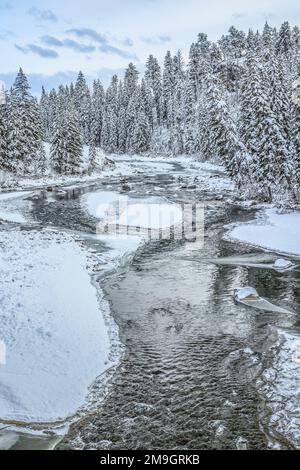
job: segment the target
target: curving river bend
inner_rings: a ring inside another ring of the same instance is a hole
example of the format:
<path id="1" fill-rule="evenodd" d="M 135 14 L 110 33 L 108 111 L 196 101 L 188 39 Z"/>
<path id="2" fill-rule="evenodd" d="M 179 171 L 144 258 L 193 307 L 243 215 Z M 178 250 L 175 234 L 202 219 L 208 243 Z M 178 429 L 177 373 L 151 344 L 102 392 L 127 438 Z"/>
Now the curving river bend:
<path id="1" fill-rule="evenodd" d="M 180 163 L 148 164 L 133 161 L 124 163 L 132 169 L 121 183 L 118 175 L 92 184 L 66 190 L 65 196 L 55 191 L 50 202 L 44 190 L 32 201 L 31 218 L 42 226 L 88 234 L 94 234 L 96 220 L 83 209 L 80 198 L 86 193 L 102 190 L 122 192 L 138 199 L 147 196 L 161 196 L 174 203 L 202 202 L 205 207 L 205 242 L 202 248 L 198 244 L 172 240 L 150 241 L 139 246 L 132 260 L 126 260 L 116 269 L 94 277 L 94 281 L 109 302 L 111 315 L 118 327 L 123 350 L 119 365 L 112 371 L 104 385 L 95 388 L 93 405 L 79 414 L 63 437 L 20 432 L 20 438 L 12 448 L 25 448 L 96 449 L 237 449 L 300 448 L 300 416 L 297 407 L 300 385 L 298 376 L 293 373 L 287 376 L 286 364 L 280 355 L 285 346 L 280 332 L 290 333 L 297 339 L 299 328 L 300 277 L 298 270 L 282 273 L 249 265 L 217 263 L 216 259 L 234 256 L 238 260 L 249 256 L 258 263 L 267 255 L 261 251 L 224 241 L 224 224 L 253 219 L 254 209 L 244 207 L 230 187 L 218 184 L 225 177 L 216 170 L 204 168 L 200 176 Z M 276 304 L 288 307 L 292 314 L 278 314 L 253 310 L 234 303 L 232 295 L 234 288 L 243 285 L 255 286 L 260 294 Z M 108 248 L 101 244 L 94 245 L 88 236 L 82 238 L 87 247 L 102 253 Z M 274 370 L 279 375 L 281 368 L 286 381 L 281 390 L 275 387 Z M 292 397 L 285 391 L 288 387 L 295 399 L 294 406 L 288 406 Z M 287 351 L 286 363 L 290 362 Z M 277 257 L 269 253 L 270 259 Z"/>

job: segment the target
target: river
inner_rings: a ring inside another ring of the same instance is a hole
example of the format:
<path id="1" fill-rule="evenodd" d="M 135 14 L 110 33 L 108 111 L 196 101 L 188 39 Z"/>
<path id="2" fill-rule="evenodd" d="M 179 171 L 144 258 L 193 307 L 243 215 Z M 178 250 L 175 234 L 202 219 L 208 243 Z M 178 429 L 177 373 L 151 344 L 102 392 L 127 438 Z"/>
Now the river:
<path id="1" fill-rule="evenodd" d="M 101 190 L 125 193 L 136 200 L 150 196 L 161 197 L 172 203 L 202 203 L 205 209 L 204 246 L 188 241 L 167 239 L 143 242 L 132 257 L 114 269 L 93 277 L 93 281 L 103 293 L 110 306 L 110 314 L 117 326 L 122 353 L 118 364 L 103 387 L 96 387 L 92 406 L 79 414 L 69 427 L 58 433 L 38 435 L 39 425 L 34 432 L 15 429 L 6 431 L 19 435 L 11 449 L 37 448 L 84 449 L 238 449 L 297 448 L 299 444 L 299 409 L 286 406 L 290 396 L 274 391 L 271 375 L 278 365 L 286 372 L 278 351 L 280 331 L 289 332 L 297 337 L 299 330 L 300 277 L 298 270 L 285 273 L 254 266 L 267 258 L 276 259 L 274 254 L 224 240 L 225 224 L 251 220 L 255 214 L 254 208 L 241 205 L 240 199 L 230 186 L 219 184 L 225 176 L 214 169 L 204 168 L 199 176 L 181 163 L 145 164 L 123 161 L 131 170 L 121 183 L 118 175 L 90 184 L 53 192 L 50 199 L 46 190 L 41 190 L 38 197 L 32 199 L 31 212 L 32 224 L 76 232 L 86 245 L 101 253 L 109 249 L 103 244 L 94 244 L 88 234 L 94 234 L 97 220 L 84 209 L 82 202 L 83 195 Z M 292 313 L 284 314 L 254 310 L 234 302 L 233 289 L 245 285 L 253 286 L 274 304 L 285 306 Z M 236 257 L 233 263 L 217 263 L 217 259 Z M 238 262 L 251 258 L 252 264 Z M 294 429 L 288 429 L 290 422 L 294 422 Z M 295 398 L 300 390 L 294 389 Z"/>

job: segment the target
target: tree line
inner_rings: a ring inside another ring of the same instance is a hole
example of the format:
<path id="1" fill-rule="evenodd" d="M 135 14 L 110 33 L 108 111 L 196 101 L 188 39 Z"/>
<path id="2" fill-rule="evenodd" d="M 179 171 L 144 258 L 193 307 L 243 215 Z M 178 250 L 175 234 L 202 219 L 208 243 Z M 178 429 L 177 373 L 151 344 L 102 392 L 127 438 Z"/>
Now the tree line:
<path id="1" fill-rule="evenodd" d="M 81 71 L 75 83 L 46 92 L 43 88 L 39 103 L 31 96 L 25 74 L 20 70 L 15 83 L 6 97 L 6 104 L 1 106 L 0 119 L 0 167 L 15 172 L 35 174 L 43 174 L 46 168 L 42 140 L 51 143 L 51 167 L 57 174 L 76 174 L 82 172 L 82 149 L 84 144 L 89 145 L 91 162 L 98 147 L 109 153 L 153 153 L 167 155 L 195 155 L 202 160 L 213 159 L 222 161 L 228 173 L 239 187 L 264 200 L 286 197 L 299 202 L 300 166 L 300 105 L 299 92 L 300 30 L 284 22 L 278 30 L 266 24 L 261 32 L 250 30 L 246 33 L 233 27 L 215 43 L 202 32 L 191 46 L 187 63 L 179 50 L 174 56 L 168 50 L 162 67 L 155 56 L 150 55 L 145 66 L 145 72 L 142 77 L 133 63 L 129 64 L 123 77 L 114 76 L 106 90 L 98 78 L 90 89 Z"/>

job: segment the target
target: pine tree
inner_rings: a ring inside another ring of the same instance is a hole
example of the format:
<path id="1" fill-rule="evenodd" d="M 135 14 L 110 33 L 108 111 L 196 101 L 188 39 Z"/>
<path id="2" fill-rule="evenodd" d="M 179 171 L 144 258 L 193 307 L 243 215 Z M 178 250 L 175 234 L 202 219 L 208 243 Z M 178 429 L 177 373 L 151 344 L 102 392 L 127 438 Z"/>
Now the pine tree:
<path id="1" fill-rule="evenodd" d="M 80 70 L 77 80 L 75 84 L 74 93 L 74 99 L 75 109 L 77 110 L 79 118 L 79 123 L 81 135 L 84 143 L 88 144 L 90 140 L 91 132 L 91 119 L 90 121 L 91 113 L 91 99 L 90 92 L 88 87 L 84 75 Z"/>
<path id="2" fill-rule="evenodd" d="M 290 26 L 288 22 L 284 22 L 281 26 L 279 33 L 277 42 L 276 47 L 277 53 L 286 57 L 288 57 L 292 47 L 292 42 L 291 31 Z"/>
<path id="3" fill-rule="evenodd" d="M 29 93 L 30 88 L 26 77 L 21 68 L 12 87 L 8 100 L 8 149 L 7 168 L 11 171 L 21 174 L 32 174 L 35 170 L 35 160 L 42 158 L 42 129 L 37 101 Z"/>
<path id="4" fill-rule="evenodd" d="M 168 128 L 171 128 L 174 122 L 174 114 L 172 98 L 173 98 L 174 84 L 174 75 L 173 60 L 170 51 L 168 51 L 165 57 L 164 65 L 163 78 L 163 88 L 162 86 L 163 94 L 163 118 L 164 122 Z"/>
<path id="5" fill-rule="evenodd" d="M 151 138 L 149 122 L 145 113 L 143 110 L 139 110 L 136 115 L 131 143 L 131 151 L 138 153 L 143 153 L 149 150 L 150 144 L 150 136 Z"/>
<path id="6" fill-rule="evenodd" d="M 155 107 L 154 124 L 161 125 L 162 119 L 162 80 L 161 67 L 160 67 L 157 59 L 151 55 L 150 55 L 146 63 L 145 80 L 147 85 L 150 89 L 152 93 Z"/>
<path id="7" fill-rule="evenodd" d="M 204 143 L 204 149 L 207 156 L 214 157 L 218 157 L 222 159 L 229 175 L 237 180 L 240 170 L 245 163 L 246 153 L 244 147 L 239 142 L 236 128 L 230 115 L 227 104 L 224 98 L 224 92 L 222 93 L 220 84 L 214 76 L 210 75 L 207 81 L 206 106 L 205 113 L 206 124 L 209 130 L 206 136 L 207 139 Z"/>
<path id="8" fill-rule="evenodd" d="M 117 120 L 118 136 L 118 151 L 125 154 L 126 150 L 127 131 L 126 126 L 126 105 L 124 93 L 124 89 L 123 82 L 121 81 L 119 82 L 118 97 L 118 116 Z"/>
<path id="9" fill-rule="evenodd" d="M 184 91 L 184 115 L 185 119 L 184 132 L 184 149 L 185 153 L 189 154 L 193 154 L 195 150 L 195 135 L 196 137 L 195 128 L 195 111 L 196 109 L 194 101 L 193 92 L 193 85 L 191 81 L 187 81 Z"/>
<path id="10" fill-rule="evenodd" d="M 74 107 L 70 106 L 69 110 L 66 110 L 63 117 L 56 122 L 55 127 L 55 132 L 51 144 L 51 148 L 50 152 L 52 169 L 58 174 L 65 175 L 76 175 L 82 173 L 82 152 L 83 148 L 79 128 L 79 118 L 77 112 Z"/>
<path id="11" fill-rule="evenodd" d="M 105 151 L 113 153 L 118 151 L 118 78 L 115 74 L 112 79 L 111 83 L 106 93 L 104 113 L 103 133 L 102 138 L 102 144 Z"/>
<path id="12" fill-rule="evenodd" d="M 300 79 L 298 78 L 293 85 L 294 90 L 293 91 L 292 117 L 291 132 L 292 153 L 293 175 L 293 181 L 299 192 L 300 186 Z"/>
<path id="13" fill-rule="evenodd" d="M 46 92 L 44 87 L 42 87 L 42 92 L 40 101 L 39 106 L 40 104 L 40 112 L 42 124 L 42 130 L 43 140 L 48 142 L 51 137 L 51 125 L 49 120 L 50 114 L 49 98 L 47 93 Z"/>
<path id="14" fill-rule="evenodd" d="M 126 151 L 130 153 L 135 152 L 137 146 L 135 133 L 136 131 L 137 118 L 141 115 L 143 118 L 145 113 L 140 114 L 141 108 L 140 103 L 141 105 L 141 91 L 139 86 L 137 86 L 133 94 L 130 99 L 126 112 L 127 139 L 126 140 Z"/>
<path id="15" fill-rule="evenodd" d="M 105 94 L 103 86 L 99 80 L 95 80 L 93 84 L 93 90 L 91 108 L 91 115 L 90 119 L 91 127 L 91 132 L 90 139 L 96 147 L 101 147 L 102 143 L 102 133 L 104 114 L 105 98 Z"/>
<path id="16" fill-rule="evenodd" d="M 262 45 L 265 51 L 268 50 L 266 51 L 272 50 L 275 46 L 274 34 L 274 30 L 270 27 L 268 23 L 266 22 L 263 30 L 262 37 Z"/>
<path id="17" fill-rule="evenodd" d="M 6 105 L 6 99 L 4 90 L 0 90 L 0 170 L 6 169 L 7 153 L 7 126 Z"/>

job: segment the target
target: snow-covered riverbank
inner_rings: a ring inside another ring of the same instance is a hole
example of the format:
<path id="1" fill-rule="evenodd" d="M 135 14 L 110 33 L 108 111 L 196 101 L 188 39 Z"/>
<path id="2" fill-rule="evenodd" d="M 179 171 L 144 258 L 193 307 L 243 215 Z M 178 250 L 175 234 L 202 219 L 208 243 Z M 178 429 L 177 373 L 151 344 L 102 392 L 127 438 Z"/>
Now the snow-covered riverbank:
<path id="1" fill-rule="evenodd" d="M 110 342 L 104 319 L 99 310 L 96 290 L 92 285 L 86 268 L 88 261 L 87 255 L 72 236 L 52 231 L 13 231 L 9 230 L 0 232 L 1 326 L 1 339 L 6 347 L 6 365 L 0 366 L 1 378 L 1 392 L 0 396 L 1 420 L 28 422 L 39 422 L 56 421 L 73 414 L 83 403 L 88 393 L 88 388 L 97 377 L 110 366 L 109 356 Z"/>
<path id="2" fill-rule="evenodd" d="M 240 242 L 270 250 L 280 253 L 293 255 L 299 257 L 300 255 L 300 212 L 280 213 L 273 207 L 269 207 L 260 212 L 257 217 L 253 222 L 230 225 L 227 227 L 230 231 L 224 236 L 227 240 Z"/>

